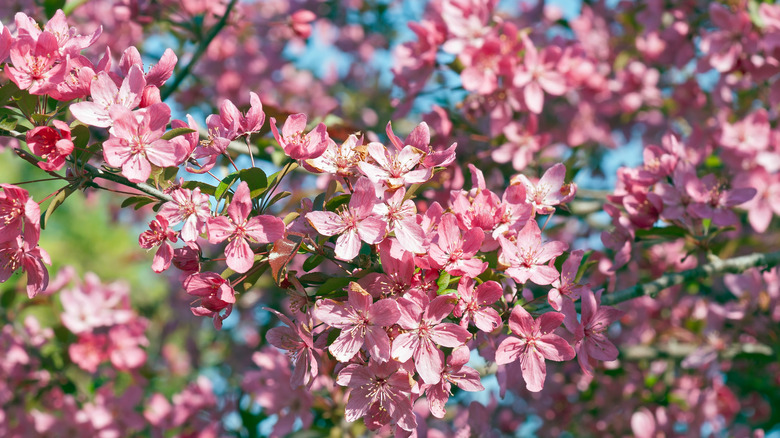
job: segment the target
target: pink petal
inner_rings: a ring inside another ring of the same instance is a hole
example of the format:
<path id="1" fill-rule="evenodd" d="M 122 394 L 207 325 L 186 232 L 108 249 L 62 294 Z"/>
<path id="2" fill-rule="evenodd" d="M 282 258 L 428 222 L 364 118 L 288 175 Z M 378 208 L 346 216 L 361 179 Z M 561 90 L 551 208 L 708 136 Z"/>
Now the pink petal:
<path id="1" fill-rule="evenodd" d="M 442 323 L 437 325 L 430 330 L 430 338 L 437 344 L 446 347 L 454 348 L 462 345 L 471 338 L 471 333 L 459 325 L 451 323 Z"/>
<path id="2" fill-rule="evenodd" d="M 500 316 L 496 310 L 492 308 L 484 308 L 473 313 L 474 324 L 482 331 L 489 333 L 502 325 L 502 321 Z"/>
<path id="3" fill-rule="evenodd" d="M 564 339 L 559 336 L 552 334 L 547 334 L 541 336 L 536 342 L 536 347 L 546 359 L 557 361 L 564 361 L 573 359 L 575 356 L 575 351 Z"/>
<path id="4" fill-rule="evenodd" d="M 254 265 L 254 255 L 248 242 L 242 238 L 238 238 L 231 241 L 227 246 L 225 250 L 227 266 L 238 273 L 245 273 Z"/>
<path id="5" fill-rule="evenodd" d="M 261 215 L 250 218 L 245 226 L 245 230 L 247 235 L 259 243 L 267 243 L 274 242 L 284 237 L 285 229 L 285 225 L 283 221 L 276 217 L 268 215 Z"/>
<path id="6" fill-rule="evenodd" d="M 359 253 L 361 245 L 361 240 L 356 230 L 350 229 L 339 236 L 336 242 L 335 251 L 336 258 L 342 260 L 349 261 L 355 258 Z"/>
<path id="7" fill-rule="evenodd" d="M 372 358 L 376 359 L 383 362 L 391 359 L 391 345 L 389 337 L 384 329 L 377 327 L 370 327 L 366 330 L 365 339 L 365 345 L 367 345 Z"/>
<path id="8" fill-rule="evenodd" d="M 443 369 L 443 354 L 434 344 L 430 339 L 421 338 L 418 346 L 414 353 L 415 367 L 423 381 L 428 384 L 437 384 L 441 379 L 441 373 Z"/>
<path id="9" fill-rule="evenodd" d="M 346 229 L 346 225 L 343 219 L 335 213 L 326 211 L 314 211 L 306 214 L 306 218 L 313 227 L 321 234 L 327 236 L 331 236 L 343 233 Z"/>
<path id="10" fill-rule="evenodd" d="M 361 240 L 362 240 L 370 244 L 376 244 L 382 241 L 385 237 L 387 225 L 385 221 L 378 217 L 374 216 L 370 216 L 361 221 L 357 225 L 357 232 Z"/>
<path id="11" fill-rule="evenodd" d="M 215 244 L 223 241 L 232 236 L 235 231 L 235 225 L 233 225 L 227 217 L 219 216 L 218 217 L 210 218 L 207 223 L 208 238 L 210 243 Z"/>
<path id="12" fill-rule="evenodd" d="M 526 383 L 526 388 L 532 392 L 538 392 L 542 390 L 546 375 L 546 367 L 544 358 L 540 352 L 533 348 L 529 348 L 526 352 L 520 356 L 520 363 L 522 371 L 522 376 Z"/>
<path id="13" fill-rule="evenodd" d="M 534 82 L 530 82 L 525 86 L 524 91 L 524 96 L 525 102 L 531 112 L 537 114 L 541 114 L 544 102 L 544 95 L 542 90 L 538 83 Z"/>
<path id="14" fill-rule="evenodd" d="M 367 314 L 368 319 L 376 326 L 387 327 L 392 325 L 399 321 L 401 314 L 397 301 L 390 299 L 382 299 L 373 304 L 370 308 Z"/>
<path id="15" fill-rule="evenodd" d="M 402 363 L 408 361 L 414 353 L 419 342 L 418 339 L 417 334 L 412 332 L 399 334 L 392 342 L 392 358 L 396 361 Z"/>
<path id="16" fill-rule="evenodd" d="M 363 344 L 364 340 L 363 336 L 359 336 L 357 330 L 342 330 L 342 331 L 338 338 L 329 346 L 329 350 L 338 361 L 343 362 L 348 362 L 359 351 Z"/>
<path id="17" fill-rule="evenodd" d="M 496 350 L 495 355 L 495 364 L 502 365 L 508 364 L 517 360 L 520 355 L 523 351 L 526 345 L 525 341 L 511 335 L 502 341 Z"/>
<path id="18" fill-rule="evenodd" d="M 513 333 L 521 336 L 525 336 L 529 337 L 534 335 L 535 324 L 533 318 L 528 311 L 527 311 L 520 305 L 514 307 L 511 313 L 509 321 L 509 326 Z"/>

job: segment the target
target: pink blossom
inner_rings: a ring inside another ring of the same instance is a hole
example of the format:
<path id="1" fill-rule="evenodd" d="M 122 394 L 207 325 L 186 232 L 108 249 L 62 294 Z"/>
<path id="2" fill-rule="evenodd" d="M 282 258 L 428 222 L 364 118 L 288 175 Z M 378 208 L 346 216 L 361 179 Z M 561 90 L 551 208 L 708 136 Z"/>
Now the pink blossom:
<path id="1" fill-rule="evenodd" d="M 446 52 L 456 54 L 460 53 L 466 45 L 472 44 L 477 46 L 481 45 L 483 38 L 491 28 L 490 24 L 492 20 L 497 3 L 495 0 L 449 0 L 442 2 L 441 17 L 447 27 L 448 37 L 443 47 Z"/>
<path id="2" fill-rule="evenodd" d="M 473 165 L 469 164 L 472 173 L 473 185 L 471 192 L 459 191 L 461 193 L 451 192 L 452 211 L 457 215 L 461 228 L 466 229 L 477 227 L 481 228 L 485 234 L 480 250 L 484 252 L 489 252 L 498 248 L 499 244 L 496 239 L 500 235 L 519 231 L 531 217 L 534 213 L 534 207 L 526 201 L 526 194 L 525 187 L 521 184 L 513 184 L 508 187 L 501 199 L 494 193 L 487 189 L 482 172 Z"/>
<path id="3" fill-rule="evenodd" d="M 147 323 L 144 319 L 138 318 L 128 324 L 113 326 L 108 333 L 108 337 L 110 344 L 109 352 L 108 356 L 113 366 L 119 370 L 131 370 L 136 369 L 142 366 L 146 363 L 147 355 L 142 347 L 147 346 L 149 342 L 145 334 Z"/>
<path id="4" fill-rule="evenodd" d="M 194 160 L 198 160 L 206 158 L 204 162 L 196 164 L 199 167 L 195 168 L 188 165 L 185 169 L 189 172 L 199 174 L 205 173 L 213 168 L 216 163 L 218 157 L 226 151 L 228 146 L 235 136 L 235 133 L 224 127 L 220 115 L 211 114 L 206 118 L 208 137 L 206 140 L 198 141 L 199 136 L 196 132 L 188 141 L 190 147 L 188 148 Z M 197 131 L 199 127 L 192 116 L 188 114 L 186 126 L 177 126 L 180 127 L 188 127 Z"/>
<path id="5" fill-rule="evenodd" d="M 197 240 L 198 236 L 206 230 L 206 223 L 210 217 L 211 212 L 209 201 L 209 196 L 201 193 L 200 188 L 196 187 L 194 190 L 181 188 L 175 190 L 170 194 L 174 201 L 165 203 L 159 212 L 159 215 L 165 218 L 171 226 L 184 222 L 180 235 L 183 241 L 188 242 L 193 242 Z"/>
<path id="6" fill-rule="evenodd" d="M 394 233 L 398 241 L 405 250 L 415 253 L 423 253 L 426 251 L 425 244 L 425 235 L 423 230 L 416 220 L 416 207 L 411 199 L 404 199 L 406 194 L 405 188 L 401 188 L 394 192 L 381 203 L 377 203 L 372 210 L 388 224 L 388 233 Z"/>
<path id="7" fill-rule="evenodd" d="M 573 318 L 567 322 L 567 328 L 572 329 L 576 339 L 575 347 L 579 364 L 586 375 L 592 376 L 593 369 L 589 362 L 589 358 L 605 361 L 612 361 L 617 359 L 618 353 L 617 349 L 604 334 L 609 325 L 621 317 L 625 312 L 606 306 L 599 306 L 594 293 L 587 291 L 582 296 L 581 322 L 577 325 Z"/>
<path id="8" fill-rule="evenodd" d="M 318 358 L 315 354 L 313 338 L 309 324 L 295 323 L 286 316 L 272 309 L 266 309 L 277 315 L 288 327 L 275 327 L 266 332 L 266 338 L 269 343 L 276 347 L 287 351 L 295 367 L 290 381 L 292 388 L 303 386 L 311 387 L 318 374 Z"/>
<path id="9" fill-rule="evenodd" d="M 98 26 L 91 35 L 85 35 L 77 34 L 78 30 L 74 27 L 69 27 L 64 12 L 59 8 L 47 23 L 42 30 L 39 26 L 32 18 L 21 12 L 16 14 L 15 19 L 19 35 L 28 35 L 36 39 L 45 31 L 55 36 L 59 49 L 59 53 L 63 56 L 76 56 L 84 49 L 94 44 L 102 33 L 102 26 Z"/>
<path id="10" fill-rule="evenodd" d="M 367 147 L 367 152 L 376 164 L 372 164 L 366 161 L 358 162 L 359 169 L 372 183 L 384 185 L 388 190 L 395 190 L 406 185 L 426 182 L 433 175 L 429 168 L 413 170 L 423 160 L 424 152 L 410 145 L 404 146 L 400 151 L 390 152 L 379 142 L 370 142 Z"/>
<path id="11" fill-rule="evenodd" d="M 422 165 L 427 168 L 440 167 L 446 167 L 454 161 L 456 156 L 455 151 L 458 144 L 454 143 L 445 150 L 434 151 L 431 145 L 431 137 L 430 130 L 426 122 L 422 122 L 415 127 L 403 141 L 393 133 L 391 122 L 386 125 L 386 133 L 389 139 L 398 151 L 402 151 L 407 144 L 423 152 L 425 155 L 421 162 Z"/>
<path id="12" fill-rule="evenodd" d="M 397 239 L 393 238 L 384 239 L 378 246 L 379 254 L 383 273 L 371 273 L 367 275 L 360 280 L 360 284 L 368 290 L 374 297 L 380 297 L 401 296 L 410 289 L 415 269 L 414 257 L 412 253 L 403 249 Z"/>
<path id="13" fill-rule="evenodd" d="M 0 283 L 7 281 L 16 270 L 21 269 L 27 274 L 27 293 L 29 298 L 33 298 L 40 292 L 47 288 L 49 280 L 49 275 L 44 263 L 51 265 L 51 260 L 47 252 L 37 245 L 37 241 L 31 242 L 25 240 L 21 235 L 14 239 L 3 242 L 0 242 Z"/>
<path id="14" fill-rule="evenodd" d="M 442 295 L 429 302 L 427 296 L 423 296 L 420 303 L 406 298 L 399 298 L 398 303 L 402 314 L 397 324 L 406 331 L 395 338 L 392 345 L 392 357 L 399 362 L 405 362 L 414 356 L 415 368 L 425 383 L 434 385 L 440 381 L 443 368 L 444 355 L 435 345 L 454 348 L 462 345 L 472 336 L 467 330 L 455 324 L 442 322 L 453 310 L 457 303 L 457 298 L 453 295 Z"/>
<path id="15" fill-rule="evenodd" d="M 78 336 L 78 341 L 68 346 L 68 352 L 71 360 L 80 368 L 91 373 L 95 373 L 99 365 L 108 359 L 108 339 L 107 335 L 102 333 L 94 334 L 89 331 Z"/>
<path id="16" fill-rule="evenodd" d="M 753 198 L 741 205 L 741 208 L 748 211 L 748 221 L 755 231 L 759 233 L 763 233 L 768 229 L 774 215 L 780 215 L 780 173 L 769 174 L 765 169 L 759 167 L 748 172 L 744 172 L 737 175 L 734 179 L 734 186 L 738 188 L 753 188 L 758 191 Z"/>
<path id="17" fill-rule="evenodd" d="M 235 292 L 229 282 L 214 272 L 194 273 L 186 278 L 183 285 L 187 293 L 201 298 L 199 307 L 191 307 L 192 313 L 197 316 L 212 317 L 215 328 L 221 329 L 222 323 L 230 314 L 235 300 Z M 221 313 L 225 310 L 224 314 Z"/>
<path id="18" fill-rule="evenodd" d="M 713 2 L 709 6 L 709 16 L 717 29 L 706 33 L 701 40 L 701 50 L 709 56 L 710 65 L 721 73 L 730 71 L 736 64 L 744 50 L 745 44 L 757 37 L 753 31 L 750 17 L 745 8 L 734 12 L 725 6 Z"/>
<path id="19" fill-rule="evenodd" d="M 282 136 L 278 131 L 275 118 L 271 117 L 271 130 L 276 140 L 291 159 L 298 160 L 314 159 L 322 155 L 325 151 L 328 145 L 328 141 L 329 137 L 325 126 L 322 122 L 306 135 L 303 134 L 306 127 L 307 117 L 303 114 L 293 114 L 287 118 L 282 129 Z"/>
<path id="20" fill-rule="evenodd" d="M 312 27 L 311 23 L 318 17 L 314 13 L 308 10 L 302 9 L 293 13 L 290 17 L 290 25 L 294 33 L 300 38 L 307 39 L 311 35 Z"/>
<path id="21" fill-rule="evenodd" d="M 459 300 L 457 306 L 454 310 L 454 315 L 461 318 L 460 327 L 467 328 L 471 321 L 482 331 L 489 333 L 502 325 L 502 319 L 496 310 L 489 306 L 501 298 L 503 294 L 503 289 L 500 284 L 494 281 L 486 281 L 475 288 L 475 281 L 467 277 L 463 277 L 458 284 L 458 294 Z"/>
<path id="22" fill-rule="evenodd" d="M 227 266 L 239 273 L 246 273 L 254 264 L 254 254 L 248 242 L 266 243 L 273 242 L 284 237 L 285 224 L 278 218 L 270 215 L 248 216 L 252 211 L 252 206 L 249 187 L 243 180 L 239 185 L 227 210 L 228 216 L 220 216 L 209 219 L 207 225 L 210 243 L 216 244 L 229 238 L 230 242 L 225 249 Z"/>
<path id="23" fill-rule="evenodd" d="M 287 356 L 270 346 L 266 346 L 252 354 L 252 361 L 259 369 L 244 372 L 240 387 L 246 393 L 269 414 L 277 414 L 279 419 L 275 424 L 270 436 L 286 436 L 294 431 L 298 418 L 300 420 L 304 429 L 311 425 L 314 418 L 312 407 L 314 394 L 305 387 L 301 387 L 291 390 L 289 382 L 291 378 L 290 364 Z"/>
<path id="24" fill-rule="evenodd" d="M 306 161 L 307 167 L 316 172 L 323 172 L 332 174 L 343 177 L 349 177 L 354 175 L 356 171 L 356 166 L 361 159 L 360 154 L 356 148 L 362 144 L 362 136 L 359 140 L 354 134 L 348 137 L 341 145 L 337 145 L 334 141 L 329 139 L 327 148 L 321 156 Z"/>
<path id="25" fill-rule="evenodd" d="M 552 265 L 555 258 L 563 253 L 569 247 L 566 243 L 559 241 L 548 242 L 542 246 L 541 239 L 541 232 L 535 220 L 529 220 L 523 229 L 518 234 L 514 243 L 503 236 L 498 236 L 502 251 L 499 257 L 499 263 L 510 267 L 505 272 L 517 282 L 522 284 L 529 280 L 540 285 L 550 284 L 559 277 L 558 271 Z"/>
<path id="26" fill-rule="evenodd" d="M 453 384 L 466 391 L 474 392 L 483 391 L 485 387 L 481 384 L 479 372 L 472 368 L 464 365 L 469 361 L 470 355 L 470 351 L 466 345 L 453 350 L 442 373 L 440 382 L 430 386 L 426 389 L 426 393 L 431 413 L 438 418 L 443 418 L 446 412 L 445 406 L 451 394 L 451 388 Z"/>
<path id="27" fill-rule="evenodd" d="M 114 122 L 110 138 L 103 143 L 103 154 L 106 161 L 110 166 L 122 168 L 122 174 L 133 182 L 144 182 L 149 178 L 153 165 L 160 167 L 176 167 L 184 158 L 185 147 L 181 138 L 175 138 L 169 141 L 161 138 L 170 118 L 170 109 L 165 103 L 159 103 L 146 108 L 133 112 L 121 105 L 112 105 L 111 110 L 111 117 Z"/>
<path id="28" fill-rule="evenodd" d="M 551 307 L 557 311 L 561 311 L 566 315 L 572 315 L 577 312 L 574 309 L 573 302 L 579 299 L 583 291 L 587 290 L 587 286 L 575 282 L 576 277 L 584 254 L 584 250 L 576 250 L 571 253 L 562 266 L 560 278 L 553 281 L 552 288 L 548 294 L 548 301 Z"/>
<path id="29" fill-rule="evenodd" d="M 136 108 L 140 103 L 146 83 L 140 67 L 134 66 L 122 82 L 119 88 L 107 72 L 99 72 L 97 76 L 92 79 L 90 90 L 92 101 L 75 103 L 70 105 L 70 109 L 74 117 L 83 123 L 93 126 L 106 128 L 111 126 L 115 118 L 110 113 L 113 106 L 118 105 L 130 110 Z M 168 110 L 168 117 L 165 121 L 166 126 L 170 117 L 170 110 Z"/>
<path id="30" fill-rule="evenodd" d="M 14 41 L 14 38 L 11 34 L 8 28 L 4 26 L 0 22 L 0 63 L 5 62 L 10 53 L 11 47 Z"/>
<path id="31" fill-rule="evenodd" d="M 521 171 L 525 169 L 533 160 L 534 155 L 550 142 L 550 133 L 538 133 L 538 119 L 536 115 L 530 114 L 526 122 L 513 121 L 505 126 L 502 131 L 508 141 L 497 148 L 492 150 L 491 157 L 498 163 L 504 163 L 511 162 L 514 170 Z"/>
<path id="32" fill-rule="evenodd" d="M 158 273 L 162 272 L 169 268 L 173 257 L 173 248 L 168 241 L 177 242 L 176 233 L 170 229 L 168 221 L 161 215 L 157 215 L 154 220 L 150 222 L 150 229 L 142 233 L 139 237 L 139 244 L 142 248 L 149 249 L 158 245 L 159 247 L 155 254 L 152 265 L 152 270 Z"/>
<path id="33" fill-rule="evenodd" d="M 42 32 L 36 39 L 27 34 L 21 34 L 13 44 L 10 51 L 10 57 L 13 67 L 7 66 L 5 70 L 10 78 L 20 89 L 25 90 L 34 95 L 44 95 L 56 89 L 57 84 L 63 81 L 68 70 L 68 58 L 62 58 L 59 53 L 56 37 L 48 32 Z"/>
<path id="34" fill-rule="evenodd" d="M 382 362 L 390 359 L 390 340 L 384 328 L 396 323 L 400 315 L 397 303 L 391 299 L 384 299 L 373 302 L 371 295 L 356 283 L 351 283 L 348 289 L 348 302 L 340 302 L 328 299 L 318 301 L 314 316 L 330 326 L 342 330 L 339 336 L 328 348 L 336 359 L 342 362 L 347 362 L 365 345 L 372 357 Z"/>
<path id="35" fill-rule="evenodd" d="M 513 86 L 523 89 L 523 94 L 525 102 L 531 112 L 539 115 L 543 109 L 544 99 L 544 92 L 556 96 L 564 94 L 567 89 L 566 79 L 556 69 L 556 64 L 561 52 L 558 47 L 552 46 L 545 48 L 540 55 L 532 41 L 524 33 L 523 38 L 525 49 L 523 64 L 524 68 L 518 69 L 513 79 Z"/>
<path id="36" fill-rule="evenodd" d="M 160 88 L 172 75 L 178 59 L 172 49 L 167 48 L 164 52 L 158 63 L 150 67 L 149 71 L 144 74 L 144 78 L 146 87 L 154 86 L 152 87 Z M 129 47 L 123 53 L 118 65 L 120 70 L 123 75 L 128 76 L 135 65 L 143 72 L 144 65 L 141 55 L 135 47 Z"/>
<path id="37" fill-rule="evenodd" d="M 506 68 L 501 68 L 500 64 L 507 64 L 509 58 L 504 56 L 501 52 L 500 42 L 497 38 L 493 37 L 488 39 L 479 47 L 471 46 L 467 46 L 460 55 L 460 59 L 465 66 L 461 73 L 461 79 L 464 89 L 483 95 L 488 95 L 496 91 L 498 84 L 498 77 L 502 70 L 506 70 Z"/>
<path id="38" fill-rule="evenodd" d="M 37 203 L 31 198 L 26 190 L 10 184 L 0 184 L 0 188 L 4 189 L 0 195 L 0 242 L 15 240 L 18 236 L 23 235 L 24 239 L 29 242 L 37 242 L 40 235 L 40 209 Z"/>
<path id="39" fill-rule="evenodd" d="M 41 126 L 34 128 L 26 133 L 26 140 L 31 151 L 43 159 L 38 165 L 41 169 L 51 171 L 59 170 L 65 163 L 65 158 L 72 152 L 74 145 L 71 139 L 71 130 L 67 124 L 59 120 L 52 120 L 54 127 L 45 126 Z"/>
<path id="40" fill-rule="evenodd" d="M 720 185 L 714 174 L 708 174 L 700 179 L 694 178 L 687 181 L 685 187 L 687 193 L 693 202 L 688 206 L 687 211 L 695 217 L 702 219 L 712 219 L 712 224 L 718 226 L 727 226 L 736 224 L 739 220 L 731 208 L 751 200 L 757 193 L 756 189 L 751 187 L 726 190 Z"/>
<path id="41" fill-rule="evenodd" d="M 64 311 L 60 317 L 63 324 L 67 329 L 76 334 L 92 332 L 95 328 L 127 323 L 135 317 L 134 313 L 131 309 L 129 299 L 129 287 L 126 283 L 116 282 L 106 285 L 102 284 L 96 274 L 87 272 L 84 276 L 84 282 L 69 289 L 63 290 L 60 294 L 60 298 Z"/>
<path id="42" fill-rule="evenodd" d="M 521 306 L 514 306 L 509 321 L 509 326 L 515 336 L 511 336 L 503 340 L 496 350 L 495 358 L 496 364 L 503 365 L 519 360 L 522 371 L 522 376 L 529 391 L 537 392 L 542 390 L 546 374 L 545 359 L 557 361 L 566 361 L 575 357 L 575 350 L 561 337 L 552 333 L 564 321 L 564 315 L 560 313 L 550 312 L 543 314 L 536 320 Z"/>
<path id="43" fill-rule="evenodd" d="M 196 273 L 200 271 L 200 263 L 201 253 L 199 245 L 194 242 L 186 242 L 185 247 L 174 249 L 174 255 L 172 261 L 173 265 L 187 274 Z"/>
<path id="44" fill-rule="evenodd" d="M 335 213 L 327 211 L 318 211 L 307 213 L 306 218 L 320 234 L 328 236 L 340 235 L 336 242 L 335 253 L 337 258 L 341 260 L 351 260 L 357 256 L 360 250 L 360 240 L 370 244 L 380 243 L 385 237 L 387 223 L 373 213 L 376 196 L 374 188 L 370 181 L 365 178 L 360 178 L 356 184 L 348 206 L 339 213 Z"/>
<path id="45" fill-rule="evenodd" d="M 438 240 L 431 244 L 428 256 L 432 265 L 439 269 L 443 269 L 454 276 L 465 275 L 475 278 L 486 269 L 488 264 L 474 257 L 479 250 L 484 238 L 484 233 L 481 228 L 475 227 L 462 234 L 458 226 L 456 217 L 451 214 L 447 214 L 442 217 L 438 232 Z"/>
<path id="46" fill-rule="evenodd" d="M 564 181 L 566 169 L 562 163 L 558 163 L 547 170 L 538 182 L 534 183 L 524 175 L 519 175 L 515 178 L 526 187 L 527 200 L 534 205 L 536 213 L 541 214 L 549 214 L 555 212 L 555 206 L 570 201 L 575 195 L 576 191 L 576 187 L 575 183 L 565 184 Z"/>
<path id="47" fill-rule="evenodd" d="M 246 115 L 241 113 L 232 101 L 225 99 L 220 108 L 220 113 L 219 117 L 222 124 L 225 129 L 232 133 L 231 140 L 239 137 L 243 135 L 259 132 L 265 120 L 265 116 L 260 99 L 256 93 L 250 91 L 250 108 Z"/>
<path id="48" fill-rule="evenodd" d="M 389 424 L 391 420 L 404 430 L 413 431 L 417 425 L 410 398 L 410 394 L 413 388 L 411 376 L 394 361 L 381 362 L 371 359 L 367 365 L 353 364 L 348 365 L 340 371 L 336 382 L 342 386 L 346 386 L 351 389 L 345 411 L 345 421 L 352 422 L 364 416 L 367 426 Z"/>

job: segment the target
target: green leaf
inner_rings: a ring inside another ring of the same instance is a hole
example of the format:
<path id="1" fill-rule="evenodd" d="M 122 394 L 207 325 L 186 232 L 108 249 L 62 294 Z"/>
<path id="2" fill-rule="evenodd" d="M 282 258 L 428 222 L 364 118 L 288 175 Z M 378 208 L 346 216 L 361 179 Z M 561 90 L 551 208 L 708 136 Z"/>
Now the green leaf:
<path id="1" fill-rule="evenodd" d="M 233 172 L 222 179 L 222 180 L 216 189 L 214 195 L 218 201 L 222 199 L 228 190 L 239 178 L 239 172 Z"/>
<path id="2" fill-rule="evenodd" d="M 15 116 L 3 115 L 0 119 L 0 129 L 4 130 L 9 131 L 15 130 L 17 125 L 18 120 Z"/>
<path id="3" fill-rule="evenodd" d="M 75 126 L 71 126 L 71 138 L 74 145 L 74 150 L 86 149 L 90 139 L 90 132 L 88 126 L 81 124 L 76 124 Z"/>
<path id="4" fill-rule="evenodd" d="M 21 110 L 27 115 L 33 115 L 35 111 L 38 101 L 39 96 L 35 96 L 28 93 L 25 91 L 13 97 L 16 102 L 16 106 Z"/>
<path id="5" fill-rule="evenodd" d="M 312 211 L 323 211 L 325 203 L 325 193 L 319 193 L 315 198 L 313 202 L 313 206 Z"/>
<path id="6" fill-rule="evenodd" d="M 185 181 L 182 185 L 182 187 L 188 189 L 193 190 L 196 188 L 200 188 L 201 193 L 207 194 L 215 197 L 216 187 L 213 186 L 204 182 L 198 181 Z"/>
<path id="7" fill-rule="evenodd" d="M 284 167 L 283 169 L 269 176 L 268 177 L 268 182 L 269 186 L 273 186 L 276 182 L 277 179 L 281 176 L 283 171 L 284 171 Z M 289 165 L 288 173 L 293 171 L 294 169 L 298 167 L 297 163 L 294 162 Z"/>
<path id="8" fill-rule="evenodd" d="M 322 284 L 326 282 L 330 277 L 330 276 L 320 272 L 315 272 L 313 273 L 308 273 L 303 275 L 297 278 L 302 282 L 308 285 L 311 284 Z"/>
<path id="9" fill-rule="evenodd" d="M 14 82 L 10 81 L 0 88 L 0 105 L 5 105 L 7 101 L 16 95 L 21 91 Z"/>
<path id="10" fill-rule="evenodd" d="M 285 198 L 291 196 L 291 192 L 287 191 L 284 191 L 277 194 L 272 198 L 268 204 L 268 207 Z"/>
<path id="11" fill-rule="evenodd" d="M 688 232 L 684 229 L 677 226 L 669 226 L 665 227 L 655 227 L 648 230 L 644 229 L 639 229 L 635 232 L 637 239 L 644 240 L 657 238 L 676 239 L 687 236 Z"/>
<path id="12" fill-rule="evenodd" d="M 196 132 L 198 132 L 194 129 L 181 127 L 182 128 L 175 128 L 168 131 L 164 133 L 161 137 L 161 139 L 166 140 L 171 140 L 176 137 Z"/>
<path id="13" fill-rule="evenodd" d="M 71 185 L 67 185 L 59 190 L 55 196 L 51 198 L 50 202 L 46 211 L 42 214 L 41 221 L 41 228 L 45 229 L 46 226 L 50 217 L 53 213 L 65 200 L 70 195 L 76 191 Z"/>
<path id="14" fill-rule="evenodd" d="M 304 271 L 308 272 L 315 268 L 325 260 L 323 256 L 318 254 L 314 254 L 308 258 L 304 261 L 303 266 Z"/>
<path id="15" fill-rule="evenodd" d="M 325 209 L 328 211 L 336 211 L 337 208 L 349 202 L 352 196 L 348 194 L 343 194 L 334 197 L 328 201 L 325 205 Z"/>
<path id="16" fill-rule="evenodd" d="M 350 277 L 332 277 L 326 281 L 318 288 L 317 295 L 324 297 L 334 297 L 338 295 L 338 292 L 340 292 L 351 282 L 357 279 Z M 346 292 L 342 295 L 346 296 Z"/>
<path id="17" fill-rule="evenodd" d="M 46 15 L 50 20 L 54 16 L 58 9 L 62 9 L 66 4 L 66 0 L 44 0 L 43 4 Z"/>
<path id="18" fill-rule="evenodd" d="M 132 196 L 125 199 L 121 204 L 121 208 L 126 208 L 126 207 L 134 205 L 134 209 L 137 210 L 144 206 L 156 201 L 157 200 L 146 196 Z"/>
<path id="19" fill-rule="evenodd" d="M 246 182 L 250 190 L 250 197 L 253 199 L 258 198 L 268 186 L 268 180 L 264 172 L 259 168 L 255 167 L 244 169 L 239 172 L 239 176 L 242 181 Z"/>
<path id="20" fill-rule="evenodd" d="M 594 252 L 593 250 L 587 250 L 584 254 L 574 280 L 575 283 L 579 283 L 587 269 L 591 266 L 599 262 L 596 261 L 588 261 L 590 257 Z"/>
<path id="21" fill-rule="evenodd" d="M 443 289 L 445 290 L 440 290 L 436 293 L 439 295 L 446 295 L 451 294 L 458 295 L 458 293 L 456 289 Z"/>
<path id="22" fill-rule="evenodd" d="M 439 276 L 437 280 L 438 289 L 438 293 L 441 295 L 442 291 L 446 290 L 449 284 L 451 279 L 451 275 L 447 272 L 446 271 L 442 271 Z"/>
<path id="23" fill-rule="evenodd" d="M 268 270 L 269 264 L 267 263 L 262 263 L 259 268 L 258 268 L 240 282 L 234 286 L 235 291 L 243 293 L 255 285 L 262 275 Z"/>

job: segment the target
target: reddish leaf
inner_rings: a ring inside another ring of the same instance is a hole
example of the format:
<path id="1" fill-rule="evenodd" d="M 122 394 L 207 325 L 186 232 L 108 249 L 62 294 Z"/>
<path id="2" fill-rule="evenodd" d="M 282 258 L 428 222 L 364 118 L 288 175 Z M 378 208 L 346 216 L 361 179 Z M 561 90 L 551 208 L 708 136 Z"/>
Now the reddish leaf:
<path id="1" fill-rule="evenodd" d="M 304 235 L 300 233 L 292 232 L 287 232 L 284 238 L 280 239 L 275 242 L 272 250 L 269 256 L 269 262 L 272 272 L 272 277 L 278 285 L 284 277 L 280 277 L 281 273 L 297 252 L 302 242 Z"/>

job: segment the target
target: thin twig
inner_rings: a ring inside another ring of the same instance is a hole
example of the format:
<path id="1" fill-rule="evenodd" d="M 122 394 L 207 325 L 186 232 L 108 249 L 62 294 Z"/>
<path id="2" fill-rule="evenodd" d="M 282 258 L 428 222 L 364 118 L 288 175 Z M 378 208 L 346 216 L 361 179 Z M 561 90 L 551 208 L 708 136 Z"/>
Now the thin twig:
<path id="1" fill-rule="evenodd" d="M 780 264 L 780 251 L 766 254 L 756 253 L 724 260 L 719 259 L 687 271 L 666 274 L 655 280 L 618 291 L 614 293 L 602 296 L 601 305 L 612 305 L 643 296 L 655 297 L 664 289 L 692 280 L 728 273 L 741 273 L 751 268 L 758 267 L 766 267 L 770 268 Z"/>
<path id="2" fill-rule="evenodd" d="M 181 71 L 176 73 L 173 82 L 161 92 L 161 100 L 165 101 L 179 86 L 190 73 L 199 59 L 205 52 L 207 48 L 220 31 L 222 30 L 227 23 L 230 13 L 238 0 L 231 0 L 226 9 L 224 14 L 213 28 L 212 27 L 207 36 L 202 40 L 193 54 L 189 62 Z"/>
<path id="3" fill-rule="evenodd" d="M 780 264 L 780 251 L 769 253 L 756 253 L 724 260 L 718 259 L 693 269 L 675 273 L 668 273 L 655 280 L 643 283 L 608 294 L 603 295 L 601 299 L 601 305 L 615 305 L 638 297 L 647 296 L 654 298 L 662 291 L 668 288 L 685 282 L 728 273 L 742 273 L 751 268 L 758 267 L 770 268 Z M 547 303 L 529 311 L 538 314 L 545 313 L 553 310 Z M 574 304 L 579 310 L 579 303 Z"/>

